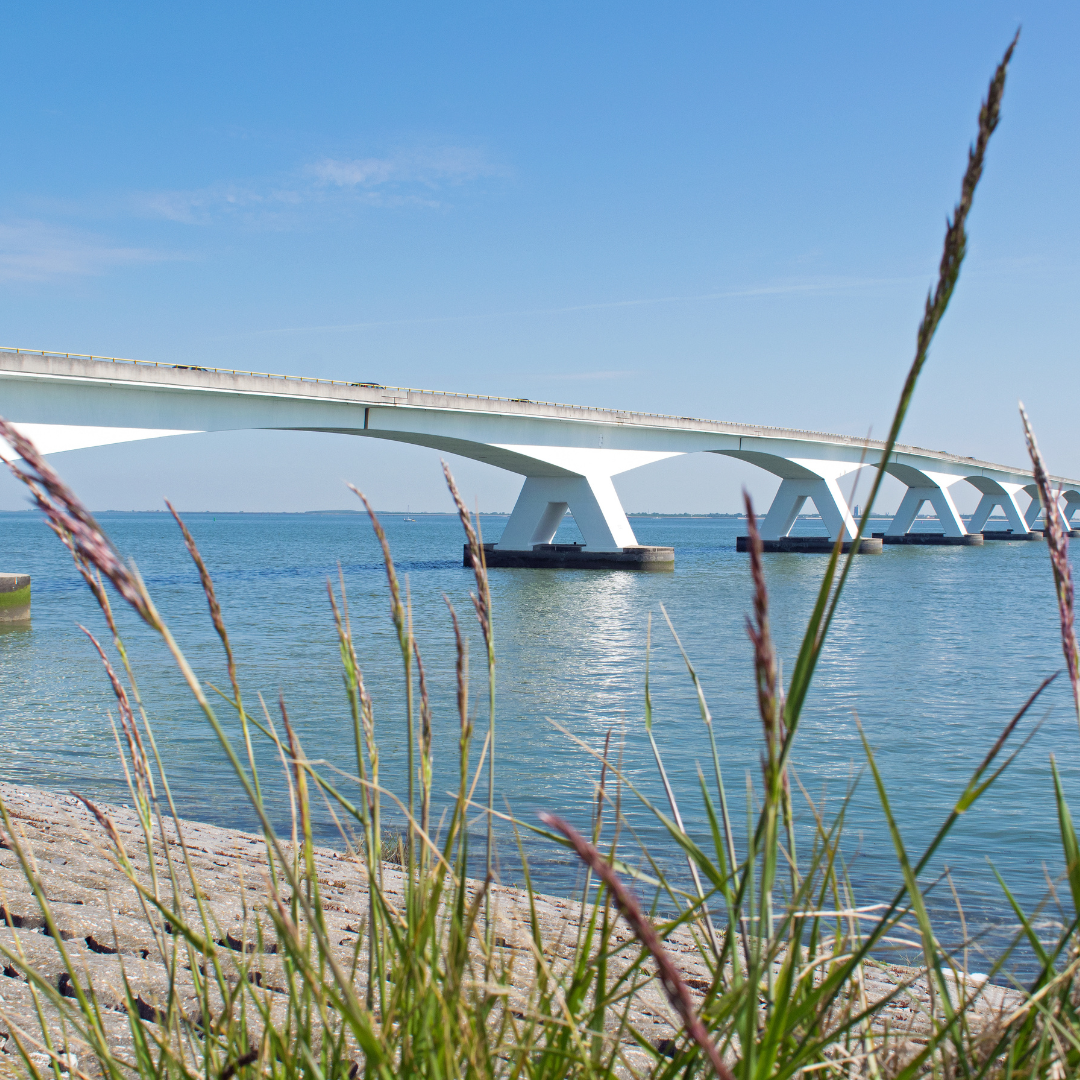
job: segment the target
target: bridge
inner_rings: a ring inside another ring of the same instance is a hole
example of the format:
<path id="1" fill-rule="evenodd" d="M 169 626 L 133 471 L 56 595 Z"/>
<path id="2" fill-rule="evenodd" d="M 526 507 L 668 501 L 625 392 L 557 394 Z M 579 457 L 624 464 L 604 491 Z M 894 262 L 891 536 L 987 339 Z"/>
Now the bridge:
<path id="1" fill-rule="evenodd" d="M 884 443 L 863 438 L 710 420 L 322 379 L 7 348 L 0 350 L 0 412 L 47 453 L 181 434 L 242 429 L 323 431 L 416 444 L 476 460 L 523 475 L 524 485 L 494 554 L 526 553 L 550 544 L 567 510 L 571 511 L 590 555 L 641 552 L 612 482 L 613 476 L 660 460 L 692 453 L 712 453 L 749 462 L 779 477 L 781 482 L 760 531 L 768 546 L 783 545 L 805 503 L 811 500 L 832 540 L 850 541 L 858 529 L 838 482 L 865 465 L 879 466 Z M 1031 471 L 933 450 L 898 444 L 883 467 L 908 488 L 883 538 L 887 543 L 908 540 L 920 508 L 928 502 L 941 522 L 942 538 L 961 543 L 978 538 L 995 508 L 1002 510 L 1008 528 L 998 535 L 1031 536 L 1042 511 Z M 1054 510 L 1067 530 L 1080 508 L 1080 482 L 1054 476 L 1061 495 Z M 959 484 L 970 484 L 982 495 L 974 514 L 966 523 L 958 513 L 952 493 Z"/>

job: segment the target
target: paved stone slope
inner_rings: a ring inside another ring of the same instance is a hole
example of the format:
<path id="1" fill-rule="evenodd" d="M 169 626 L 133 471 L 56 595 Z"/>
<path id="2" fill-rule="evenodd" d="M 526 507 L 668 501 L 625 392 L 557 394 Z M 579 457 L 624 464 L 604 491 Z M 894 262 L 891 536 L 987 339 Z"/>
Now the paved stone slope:
<path id="1" fill-rule="evenodd" d="M 7 835 L 0 847 L 0 947 L 22 957 L 52 985 L 72 997 L 74 983 L 95 988 L 109 1040 L 120 1058 L 131 1059 L 132 1035 L 123 980 L 126 974 L 142 1024 L 154 1025 L 169 982 L 160 946 L 149 926 L 138 893 L 111 859 L 103 828 L 75 798 L 0 783 L 0 795 L 12 819 L 16 841 L 32 855 L 41 886 L 50 904 L 67 959 L 45 929 L 45 922 Z M 224 954 L 254 968 L 272 1018 L 285 1010 L 285 967 L 272 952 L 261 954 L 253 926 L 268 897 L 267 853 L 262 838 L 188 821 L 182 830 L 193 868 L 216 925 L 216 936 Z M 342 966 L 354 965 L 359 983 L 366 965 L 359 938 L 368 903 L 365 872 L 356 858 L 322 847 L 314 854 L 327 920 Z M 502 962 L 513 965 L 517 995 L 509 1003 L 525 1005 L 535 970 L 527 893 L 501 885 L 493 890 Z M 18 1069 L 13 1034 L 41 1041 L 41 1030 L 26 977 L 17 964 L 0 956 L 0 1073 Z M 542 896 L 534 900 L 547 960 L 556 970 L 573 955 L 580 905 L 571 900 Z M 655 980 L 642 989 L 629 1019 L 654 1044 L 677 1037 L 679 1024 Z M 889 1008 L 882 1022 L 916 1039 L 927 1030 L 925 983 L 918 982 Z M 696 997 L 709 987 L 710 976 L 689 933 L 674 934 L 667 944 Z M 124 807 L 104 807 L 146 885 L 150 876 L 135 813 Z M 868 965 L 865 989 L 868 1000 L 879 1000 L 916 976 L 912 969 Z M 985 1023 L 1020 1003 L 1019 995 L 991 986 L 972 1012 L 977 1023 Z M 182 1007 L 195 1030 L 205 1021 L 189 968 L 181 968 L 176 980 Z M 402 872 L 387 866 L 384 884 L 391 902 L 402 895 Z M 73 1038 L 69 1048 L 79 1057 L 79 1071 L 95 1073 L 88 1047 Z M 52 1039 L 62 1044 L 62 1021 L 55 1008 L 44 1008 Z M 646 1055 L 627 1046 L 627 1063 L 645 1066 Z M 172 823 L 165 828 L 174 857 L 179 849 Z M 159 843 L 156 863 L 159 877 L 167 872 Z M 620 926 L 619 939 L 629 941 L 631 934 Z"/>

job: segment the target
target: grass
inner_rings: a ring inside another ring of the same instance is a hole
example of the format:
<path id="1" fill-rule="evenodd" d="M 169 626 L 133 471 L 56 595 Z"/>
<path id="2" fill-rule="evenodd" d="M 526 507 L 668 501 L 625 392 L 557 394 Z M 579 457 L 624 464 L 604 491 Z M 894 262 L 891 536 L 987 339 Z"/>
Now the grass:
<path id="1" fill-rule="evenodd" d="M 1074 918 L 1047 944 L 1001 882 L 1021 930 L 988 971 L 1005 979 L 1013 949 L 1024 944 L 1036 955 L 1040 971 L 1003 1012 L 977 1011 L 988 986 L 966 972 L 969 941 L 944 948 L 928 914 L 924 872 L 962 814 L 972 812 L 1015 755 L 1015 742 L 1047 680 L 1035 689 L 987 752 L 925 850 L 906 850 L 869 743 L 862 743 L 896 858 L 898 885 L 886 902 L 860 908 L 846 874 L 841 845 L 848 803 L 828 817 L 809 797 L 800 811 L 814 822 L 813 838 L 797 850 L 791 757 L 814 672 L 869 513 L 847 558 L 834 548 L 787 685 L 782 685 L 769 627 L 769 598 L 753 507 L 747 498 L 752 594 L 748 627 L 762 733 L 762 766 L 744 846 L 736 845 L 721 759 L 705 694 L 684 651 L 711 753 L 698 778 L 708 837 L 688 835 L 657 744 L 652 743 L 666 803 L 651 803 L 604 750 L 596 756 L 595 814 L 587 837 L 551 812 L 541 822 L 512 822 L 574 852 L 587 870 L 580 903 L 557 931 L 542 916 L 523 855 L 525 950 L 508 950 L 494 869 L 496 742 L 494 617 L 479 531 L 446 474 L 473 557 L 473 616 L 481 630 L 481 722 L 477 722 L 463 616 L 447 610 L 457 647 L 458 784 L 454 798 L 435 821 L 432 786 L 432 716 L 427 676 L 389 546 L 375 514 L 364 504 L 384 551 L 391 618 L 401 659 L 409 770 L 406 791 L 390 792 L 381 782 L 379 737 L 342 583 L 328 585 L 352 727 L 351 762 L 318 767 L 306 758 L 281 699 L 274 713 L 245 701 L 210 573 L 177 515 L 228 664 L 229 687 L 209 692 L 183 655 L 136 570 L 119 556 L 90 514 L 27 440 L 1 420 L 0 431 L 24 459 L 16 471 L 71 554 L 103 611 L 112 642 L 96 646 L 117 701 L 118 740 L 141 836 L 126 842 L 109 816 L 85 799 L 116 865 L 137 895 L 166 997 L 148 1018 L 131 968 L 123 968 L 119 998 L 76 973 L 62 986 L 36 970 L 20 943 L 0 945 L 8 964 L 27 980 L 41 1024 L 36 1032 L 9 1024 L 18 1059 L 30 1075 L 133 1077 L 528 1077 L 740 1077 L 1066 1077 L 1080 1072 L 1080 940 Z M 267 866 L 265 895 L 245 917 L 242 948 L 231 945 L 184 842 L 164 759 L 115 620 L 107 584 L 162 638 L 260 822 Z M 999 113 L 1013 41 L 991 83 L 955 211 L 948 224 L 937 285 L 930 293 L 883 460 L 895 442 L 965 258 L 967 217 Z M 351 854 L 367 879 L 366 912 L 352 947 L 335 942 L 313 841 L 310 808 L 316 798 L 332 806 Z M 686 880 L 663 873 L 657 853 L 635 848 L 620 807 L 627 798 L 641 800 L 686 862 Z M 277 835 L 264 802 L 255 746 L 270 742 L 288 776 L 294 823 L 291 837 Z M 1049 525 L 1067 671 L 1080 709 L 1067 539 Z M 5 807 L 0 807 L 7 835 L 64 965 L 78 973 L 26 846 Z M 922 965 L 885 994 L 870 991 L 877 950 L 899 939 L 918 947 Z M 1080 848 L 1056 770 L 1051 764 L 1068 890 L 1080 911 Z M 657 1046 L 640 1024 L 641 1005 L 660 985 L 679 1020 L 681 1033 Z M 890 1009 L 921 986 L 922 1015 L 918 1032 L 894 1025 Z M 470 819 L 479 812 L 485 821 L 484 879 L 470 879 Z M 130 1025 L 131 1052 L 118 1053 L 108 1031 L 118 1015 Z M 1045 504 L 1054 498 L 1025 415 L 1031 453 Z M 387 834 L 383 822 L 388 802 L 407 824 L 402 836 Z M 268 954 L 281 979 L 274 991 L 262 986 Z M 242 735 L 231 741 L 221 716 L 236 715 Z M 674 957 L 666 944 L 676 938 L 693 952 Z M 91 1052 L 76 1063 L 69 1055 L 76 1039 Z M 645 684 L 645 723 L 651 740 L 651 701 Z M 865 506 L 872 506 L 884 472 L 881 468 Z M 706 974 L 688 982 L 689 966 Z"/>

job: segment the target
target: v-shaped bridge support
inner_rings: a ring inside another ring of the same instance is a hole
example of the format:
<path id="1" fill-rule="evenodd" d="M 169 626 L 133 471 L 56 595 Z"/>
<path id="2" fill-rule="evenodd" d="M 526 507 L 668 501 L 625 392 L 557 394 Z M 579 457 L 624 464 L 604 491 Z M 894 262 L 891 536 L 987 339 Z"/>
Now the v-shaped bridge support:
<path id="1" fill-rule="evenodd" d="M 534 459 L 533 472 L 528 473 L 506 528 L 496 546 L 499 551 L 531 551 L 535 545 L 550 544 L 567 511 L 572 514 L 589 552 L 618 552 L 638 544 L 611 480 L 612 475 L 679 454 L 664 452 L 526 446 L 504 446 L 519 456 Z"/>
<path id="2" fill-rule="evenodd" d="M 788 457 L 784 451 L 799 450 L 789 443 L 776 440 L 773 452 L 745 449 L 712 452 L 747 461 L 781 477 L 781 482 L 769 510 L 760 526 L 762 540 L 777 540 L 788 536 L 807 500 L 813 502 L 830 537 L 850 540 L 857 534 L 857 526 L 837 481 L 862 467 L 860 460 L 847 461 L 827 458 Z"/>
<path id="3" fill-rule="evenodd" d="M 812 501 L 830 537 L 834 539 L 841 537 L 845 540 L 853 538 L 857 531 L 857 526 L 834 476 L 819 476 L 815 478 L 787 478 L 783 479 L 760 529 L 762 540 L 774 540 L 788 536 L 807 500 Z"/>
<path id="4" fill-rule="evenodd" d="M 531 550 L 534 545 L 550 544 L 567 511 L 571 512 L 589 551 L 611 552 L 638 545 L 609 476 L 572 477 L 527 477 L 510 518 L 497 546 L 501 550 Z"/>
<path id="5" fill-rule="evenodd" d="M 889 473 L 909 486 L 887 531 L 885 536 L 902 536 L 908 533 L 914 523 L 921 508 L 927 501 L 934 508 L 945 536 L 960 537 L 969 534 L 953 500 L 950 489 L 954 485 L 962 481 L 964 477 L 918 469 L 900 462 L 891 462 L 885 467 Z"/>
<path id="6" fill-rule="evenodd" d="M 970 532 L 979 532 L 983 530 L 993 510 L 999 506 L 1004 513 L 1010 530 L 1018 535 L 1025 534 L 1030 530 L 1016 498 L 1024 489 L 1024 485 L 995 480 L 981 475 L 967 478 L 982 494 L 979 504 L 969 521 Z"/>

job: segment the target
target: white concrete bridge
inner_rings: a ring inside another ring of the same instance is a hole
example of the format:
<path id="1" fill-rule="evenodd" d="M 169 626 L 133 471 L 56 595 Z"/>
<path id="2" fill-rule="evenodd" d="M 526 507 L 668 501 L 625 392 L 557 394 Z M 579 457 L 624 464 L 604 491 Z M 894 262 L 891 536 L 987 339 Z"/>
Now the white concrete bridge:
<path id="1" fill-rule="evenodd" d="M 831 538 L 849 539 L 857 528 L 837 482 L 864 465 L 879 465 L 883 444 L 875 440 L 744 424 L 357 383 L 14 349 L 0 349 L 0 414 L 20 428 L 45 454 L 177 434 L 244 429 L 325 431 L 415 444 L 478 460 L 525 476 L 523 487 L 497 548 L 521 552 L 551 541 L 567 509 L 573 514 L 589 552 L 615 552 L 638 544 L 611 481 L 613 476 L 659 460 L 690 453 L 712 453 L 748 461 L 782 479 L 761 530 L 765 540 L 787 537 L 807 499 L 814 504 Z M 908 489 L 885 536 L 907 535 L 923 503 L 931 504 L 947 537 L 980 533 L 996 506 L 1002 510 L 1013 533 L 1026 535 L 1037 523 L 1041 510 L 1031 471 L 941 452 L 898 445 L 884 467 Z M 1080 507 L 1080 482 L 1054 477 L 1062 495 L 1057 509 L 1067 529 Z M 951 495 L 957 484 L 972 484 L 983 496 L 973 517 L 965 524 Z"/>

